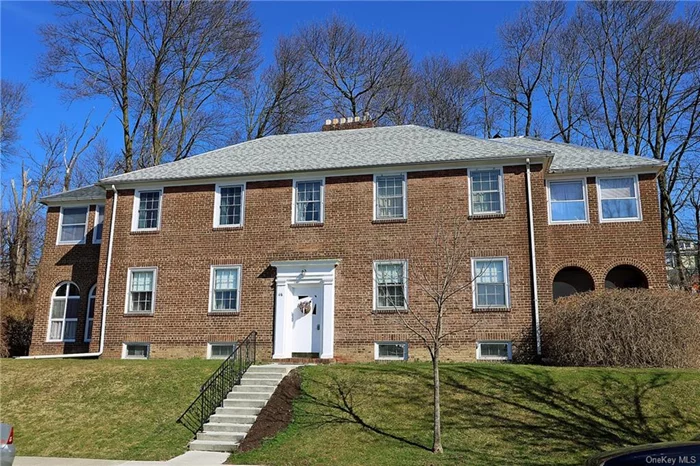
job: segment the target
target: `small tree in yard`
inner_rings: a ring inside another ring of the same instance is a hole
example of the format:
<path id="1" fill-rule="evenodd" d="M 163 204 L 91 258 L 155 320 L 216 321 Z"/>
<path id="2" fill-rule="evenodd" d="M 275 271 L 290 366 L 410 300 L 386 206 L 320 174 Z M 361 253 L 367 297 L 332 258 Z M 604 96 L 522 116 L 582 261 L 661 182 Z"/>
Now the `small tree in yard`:
<path id="1" fill-rule="evenodd" d="M 416 337 L 430 354 L 433 372 L 433 453 L 442 453 L 440 394 L 440 374 L 439 369 L 440 351 L 450 336 L 467 331 L 475 326 L 476 322 L 468 319 L 466 314 L 471 311 L 471 299 L 464 296 L 477 278 L 472 278 L 470 259 L 469 237 L 465 224 L 459 220 L 439 223 L 421 248 L 412 243 L 411 249 L 401 256 L 409 259 L 399 278 L 396 271 L 376 263 L 375 278 L 377 282 L 377 307 L 392 307 L 397 320 Z M 410 294 L 410 302 L 396 286 L 397 278 L 400 279 L 401 290 L 405 290 L 405 283 L 409 283 L 413 290 L 419 292 Z M 417 250 L 424 251 L 419 254 L 410 253 Z"/>

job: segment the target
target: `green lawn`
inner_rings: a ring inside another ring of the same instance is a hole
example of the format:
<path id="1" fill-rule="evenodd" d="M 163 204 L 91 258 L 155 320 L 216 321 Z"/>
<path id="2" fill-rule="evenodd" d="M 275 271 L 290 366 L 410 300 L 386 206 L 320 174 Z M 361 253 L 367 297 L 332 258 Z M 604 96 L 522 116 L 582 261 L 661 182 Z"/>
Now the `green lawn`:
<path id="1" fill-rule="evenodd" d="M 229 462 L 250 464 L 335 465 L 426 465 L 449 464 L 489 465 L 579 465 L 589 456 L 599 451 L 633 444 L 690 438 L 700 433 L 700 371 L 566 368 L 548 368 L 532 366 L 475 364 L 446 364 L 441 367 L 442 377 L 443 455 L 435 456 L 429 450 L 432 439 L 431 372 L 428 364 L 397 363 L 381 364 L 313 366 L 302 368 L 302 395 L 295 403 L 293 424 L 255 451 L 231 455 Z"/>
<path id="2" fill-rule="evenodd" d="M 105 360 L 8 360 L 0 360 L 0 420 L 14 424 L 17 453 L 24 456 L 69 456 L 95 458 L 157 460 L 167 459 L 184 452 L 191 435 L 183 426 L 175 423 L 176 419 L 198 393 L 199 387 L 221 362 L 200 360 L 161 360 L 139 361 Z"/>

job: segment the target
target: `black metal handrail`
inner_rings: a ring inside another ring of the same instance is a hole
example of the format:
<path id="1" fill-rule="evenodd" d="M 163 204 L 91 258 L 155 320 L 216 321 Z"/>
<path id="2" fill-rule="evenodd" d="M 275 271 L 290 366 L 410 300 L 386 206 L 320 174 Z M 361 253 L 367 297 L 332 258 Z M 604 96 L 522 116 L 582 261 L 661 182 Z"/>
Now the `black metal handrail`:
<path id="1" fill-rule="evenodd" d="M 239 384 L 243 375 L 255 361 L 256 355 L 256 338 L 257 332 L 253 331 L 241 342 L 237 345 L 232 354 L 227 357 L 218 368 L 201 387 L 199 395 L 177 420 L 195 435 L 201 430 L 204 424 L 222 403 L 234 386 Z"/>

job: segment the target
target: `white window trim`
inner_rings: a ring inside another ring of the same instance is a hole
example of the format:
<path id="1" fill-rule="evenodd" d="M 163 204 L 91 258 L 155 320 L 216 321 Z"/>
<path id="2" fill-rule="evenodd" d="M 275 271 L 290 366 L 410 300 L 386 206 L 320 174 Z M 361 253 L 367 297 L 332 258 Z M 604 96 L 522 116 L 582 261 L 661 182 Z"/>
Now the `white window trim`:
<path id="1" fill-rule="evenodd" d="M 139 232 L 146 231 L 159 231 L 161 226 L 161 222 L 164 193 L 163 188 L 147 188 L 135 190 L 132 211 L 132 221 L 131 230 L 132 232 L 139 231 Z M 157 191 L 160 193 L 159 200 L 159 205 L 157 223 L 157 228 L 138 228 L 138 224 L 140 200 L 141 193 L 146 192 L 154 192 Z"/>
<path id="2" fill-rule="evenodd" d="M 509 266 L 509 259 L 506 257 L 473 257 L 471 260 L 471 268 L 473 309 L 510 309 L 510 289 Z M 493 262 L 500 261 L 504 263 L 505 294 L 505 306 L 480 306 L 477 302 L 477 285 L 476 266 L 475 268 L 476 261 L 489 261 Z"/>
<path id="3" fill-rule="evenodd" d="M 374 343 L 374 359 L 382 361 L 404 361 L 408 360 L 408 353 L 409 349 L 408 342 L 404 341 L 378 341 Z M 379 357 L 379 346 L 384 344 L 402 345 L 404 349 L 404 354 L 402 358 L 392 357 Z"/>
<path id="4" fill-rule="evenodd" d="M 571 224 L 588 224 L 590 221 L 589 207 L 587 183 L 587 178 L 575 177 L 573 178 L 547 179 L 547 200 L 548 224 L 552 225 Z M 570 220 L 556 221 L 552 220 L 552 212 L 551 185 L 552 182 L 556 183 L 563 182 L 573 182 L 577 181 L 581 182 L 583 191 L 583 199 L 585 206 L 585 220 Z"/>
<path id="5" fill-rule="evenodd" d="M 407 172 L 398 172 L 396 173 L 375 173 L 373 176 L 373 221 L 392 220 L 396 220 L 407 219 L 408 210 L 407 212 L 408 205 L 407 198 Z M 390 176 L 403 176 L 403 217 L 378 218 L 377 211 L 378 190 L 377 177 L 387 177 Z"/>
<path id="6" fill-rule="evenodd" d="M 310 177 L 308 178 L 297 178 L 293 179 L 292 206 L 292 224 L 298 224 L 302 225 L 309 224 L 322 224 L 325 220 L 325 184 L 326 180 L 325 177 Z M 297 186 L 298 182 L 313 182 L 316 181 L 321 183 L 320 188 L 320 221 L 304 221 L 300 222 L 296 221 L 296 208 Z"/>
<path id="7" fill-rule="evenodd" d="M 150 343 L 146 342 L 123 342 L 122 347 L 122 355 L 121 359 L 142 360 L 146 360 L 150 359 Z M 145 357 L 128 356 L 127 347 L 130 346 L 135 346 L 133 345 L 142 346 L 146 346 L 147 350 L 146 351 L 147 353 Z"/>
<path id="8" fill-rule="evenodd" d="M 88 331 L 92 326 L 94 322 L 94 313 L 96 309 L 93 307 L 93 317 L 91 320 L 89 317 L 89 306 L 91 297 L 93 297 L 95 303 L 93 306 L 95 306 L 96 302 L 96 291 L 97 283 L 90 288 L 88 295 L 88 299 L 86 308 L 85 313 L 85 317 L 84 342 L 91 342 L 92 338 L 88 338 Z"/>
<path id="9" fill-rule="evenodd" d="M 95 204 L 94 217 L 93 227 L 92 242 L 94 244 L 102 244 L 101 236 L 99 239 L 96 237 L 97 227 L 99 223 L 98 220 L 99 220 L 98 209 L 101 206 L 103 210 L 103 223 L 102 234 L 104 234 L 104 214 L 105 204 Z"/>
<path id="10" fill-rule="evenodd" d="M 505 340 L 486 340 L 482 341 L 478 341 L 477 344 L 476 356 L 477 360 L 505 361 L 509 361 L 512 360 L 512 342 Z M 481 344 L 493 344 L 506 344 L 508 353 L 507 357 L 483 356 L 481 354 Z"/>
<path id="11" fill-rule="evenodd" d="M 125 304 L 124 315 L 153 315 L 156 307 L 157 284 L 158 272 L 158 268 L 153 266 L 149 267 L 130 267 L 128 270 L 125 299 Z M 137 271 L 153 271 L 153 289 L 152 308 L 150 312 L 136 311 L 137 312 L 130 311 L 131 287 L 132 273 Z"/>
<path id="12" fill-rule="evenodd" d="M 214 357 L 212 354 L 212 346 L 233 346 L 235 352 L 239 342 L 233 341 L 231 342 L 207 342 L 207 350 L 206 359 L 210 359 L 219 360 L 226 359 L 219 357 Z"/>
<path id="13" fill-rule="evenodd" d="M 408 293 L 408 260 L 377 260 L 373 262 L 373 309 L 377 311 L 398 310 L 404 310 L 408 309 L 409 296 Z M 377 265 L 381 264 L 399 264 L 403 266 L 403 274 L 404 281 L 403 285 L 404 291 L 404 306 L 400 307 L 394 306 L 385 306 L 379 307 L 377 302 L 378 298 L 378 285 L 376 270 L 377 272 Z"/>
<path id="14" fill-rule="evenodd" d="M 58 228 L 57 233 L 56 245 L 70 245 L 85 244 L 86 240 L 87 233 L 87 229 L 89 221 L 90 205 L 70 205 L 60 207 Z M 61 241 L 61 234 L 63 223 L 63 213 L 65 208 L 85 208 L 86 210 L 85 224 L 81 240 L 75 241 Z"/>
<path id="15" fill-rule="evenodd" d="M 48 320 L 46 342 L 60 342 L 71 343 L 76 341 L 76 339 L 64 339 L 66 322 L 69 321 L 75 321 L 77 326 L 78 317 L 67 319 L 65 316 L 67 315 L 68 299 L 77 299 L 75 298 L 68 298 L 68 296 L 63 297 L 66 301 L 66 305 L 63 319 L 52 319 L 52 313 L 54 301 L 56 297 L 56 293 L 60 287 L 66 284 L 68 285 L 67 294 L 71 291 L 69 289 L 71 285 L 75 286 L 78 291 L 78 302 L 80 299 L 80 289 L 73 281 L 62 281 L 56 285 L 51 296 Z M 61 339 L 50 339 L 51 331 L 51 323 L 55 320 L 60 320 L 64 323 L 61 328 Z M 77 333 L 77 327 L 76 329 L 76 335 Z"/>
<path id="16" fill-rule="evenodd" d="M 596 178 L 597 198 L 599 219 L 600 223 L 636 222 L 643 221 L 641 200 L 639 184 L 639 178 L 638 174 L 631 174 L 629 175 L 601 176 L 597 176 Z M 633 217 L 617 218 L 607 219 L 603 218 L 602 201 L 600 183 L 600 179 L 620 179 L 623 178 L 632 178 L 634 182 L 634 186 L 637 205 L 637 209 L 638 217 Z"/>
<path id="17" fill-rule="evenodd" d="M 212 314 L 235 313 L 239 313 L 241 306 L 241 293 L 242 271 L 242 264 L 232 264 L 230 265 L 214 265 L 210 266 L 209 298 L 208 313 Z M 214 303 L 215 271 L 219 269 L 234 269 L 238 269 L 237 280 L 237 295 L 236 310 L 214 310 L 213 307 Z"/>
<path id="18" fill-rule="evenodd" d="M 478 216 L 501 215 L 505 215 L 506 211 L 505 198 L 505 186 L 503 166 L 492 166 L 490 167 L 478 167 L 468 168 L 467 172 L 468 192 L 468 210 L 469 216 L 480 217 Z M 500 209 L 500 213 L 496 211 L 473 213 L 472 203 L 473 199 L 471 176 L 473 171 L 486 171 L 488 170 L 498 170 L 499 172 Z"/>
<path id="19" fill-rule="evenodd" d="M 243 227 L 245 220 L 245 205 L 246 183 L 228 183 L 216 184 L 215 189 L 215 196 L 214 209 L 213 224 L 214 228 L 238 228 Z M 225 225 L 220 224 L 221 189 L 230 187 L 241 187 L 241 212 L 240 223 L 237 224 Z"/>

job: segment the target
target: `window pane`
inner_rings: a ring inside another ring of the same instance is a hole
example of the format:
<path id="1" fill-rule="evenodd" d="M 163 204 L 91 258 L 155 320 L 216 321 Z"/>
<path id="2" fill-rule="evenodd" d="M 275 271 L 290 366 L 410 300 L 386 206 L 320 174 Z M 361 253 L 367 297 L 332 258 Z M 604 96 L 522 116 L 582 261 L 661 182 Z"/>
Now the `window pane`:
<path id="1" fill-rule="evenodd" d="M 152 308 L 152 292 L 131 292 L 131 312 L 151 312 Z"/>
<path id="2" fill-rule="evenodd" d="M 631 198 L 635 198 L 634 179 L 632 178 L 617 178 L 613 179 L 603 179 L 599 180 L 601 195 L 601 199 L 608 199 Z"/>
<path id="3" fill-rule="evenodd" d="M 132 274 L 131 287 L 131 291 L 152 291 L 153 281 L 153 271 L 133 271 Z"/>
<path id="4" fill-rule="evenodd" d="M 102 235 L 103 226 L 104 218 L 104 206 L 98 205 L 96 210 L 97 220 L 97 225 L 95 226 L 94 237 L 95 241 L 101 241 Z"/>
<path id="5" fill-rule="evenodd" d="M 88 303 L 87 316 L 89 318 L 93 318 L 94 316 L 94 312 L 96 297 L 94 292 L 95 288 L 93 288 L 93 292 L 90 295 L 88 299 Z"/>
<path id="6" fill-rule="evenodd" d="M 77 321 L 75 320 L 66 320 L 65 325 L 64 340 L 75 340 L 76 333 L 77 327 Z"/>
<path id="7" fill-rule="evenodd" d="M 471 192 L 472 212 L 477 214 L 480 213 L 498 213 L 502 212 L 500 186 L 500 170 L 474 170 L 470 172 L 471 180 Z"/>
<path id="8" fill-rule="evenodd" d="M 79 297 L 79 291 L 76 285 L 72 284 L 68 284 L 68 295 L 74 297 Z"/>
<path id="9" fill-rule="evenodd" d="M 506 306 L 505 293 L 505 284 L 477 284 L 477 306 Z"/>
<path id="10" fill-rule="evenodd" d="M 134 357 L 147 358 L 148 348 L 146 345 L 127 345 L 127 356 Z"/>
<path id="11" fill-rule="evenodd" d="M 216 291 L 214 298 L 214 310 L 237 310 L 237 290 L 232 290 L 230 291 Z"/>
<path id="12" fill-rule="evenodd" d="M 604 199 L 601 201 L 603 218 L 609 219 L 612 218 L 637 218 L 638 214 L 637 203 L 636 199 L 622 199 L 618 200 L 608 199 Z"/>
<path id="13" fill-rule="evenodd" d="M 586 214 L 585 201 L 581 201 L 579 202 L 551 202 L 551 211 L 552 221 L 586 221 Z"/>
<path id="14" fill-rule="evenodd" d="M 91 340 L 92 332 L 93 320 L 92 318 L 88 318 L 86 323 L 87 327 L 86 340 Z"/>
<path id="15" fill-rule="evenodd" d="M 321 218 L 321 181 L 314 181 L 312 182 L 297 182 L 297 188 L 296 211 L 296 222 L 320 222 Z"/>
<path id="16" fill-rule="evenodd" d="M 379 358 L 404 359 L 404 354 L 405 344 L 378 344 L 378 354 Z"/>
<path id="17" fill-rule="evenodd" d="M 481 343 L 480 346 L 481 353 L 481 357 L 508 358 L 508 343 Z"/>
<path id="18" fill-rule="evenodd" d="M 65 314 L 66 304 L 66 300 L 62 299 L 54 298 L 52 306 L 51 318 L 56 319 L 60 319 L 64 318 Z"/>
<path id="19" fill-rule="evenodd" d="M 52 340 L 60 340 L 62 337 L 62 327 L 63 323 L 60 321 L 52 321 L 51 324 L 50 335 L 49 339 Z"/>
<path id="20" fill-rule="evenodd" d="M 73 318 L 77 319 L 79 313 L 80 307 L 80 299 L 71 298 L 67 300 L 66 315 L 66 319 L 73 319 Z"/>
<path id="21" fill-rule="evenodd" d="M 476 283 L 505 283 L 504 266 L 504 261 L 500 260 L 496 260 L 492 261 L 488 260 L 480 260 L 475 262 L 476 270 Z"/>
<path id="22" fill-rule="evenodd" d="M 377 176 L 377 218 L 404 218 L 404 207 L 403 176 Z"/>
<path id="23" fill-rule="evenodd" d="M 219 221 L 220 225 L 239 225 L 241 221 L 242 193 L 242 187 L 238 186 L 233 187 L 222 187 L 220 191 L 220 208 Z"/>
<path id="24" fill-rule="evenodd" d="M 85 230 L 85 225 L 75 225 L 71 226 L 63 225 L 61 229 L 61 236 L 60 241 L 73 241 L 77 242 L 82 241 L 84 236 Z"/>
<path id="25" fill-rule="evenodd" d="M 567 201 L 584 200 L 583 186 L 581 181 L 575 181 L 571 182 L 550 182 L 550 196 L 552 201 Z"/>
<path id="26" fill-rule="evenodd" d="M 87 216 L 88 208 L 86 207 L 77 207 L 73 208 L 63 208 L 63 225 L 74 225 L 78 224 L 85 225 Z"/>
<path id="27" fill-rule="evenodd" d="M 222 345 L 216 344 L 218 345 L 211 345 L 211 358 L 225 358 L 232 354 L 234 350 L 234 344 L 226 345 Z"/>
<path id="28" fill-rule="evenodd" d="M 230 269 L 215 269 L 215 290 L 230 290 L 237 289 L 238 283 L 238 269 L 234 268 Z"/>
<path id="29" fill-rule="evenodd" d="M 138 228 L 141 229 L 158 228 L 158 217 L 160 198 L 160 191 L 152 191 L 150 192 L 141 192 L 139 196 L 140 197 L 138 217 Z"/>

